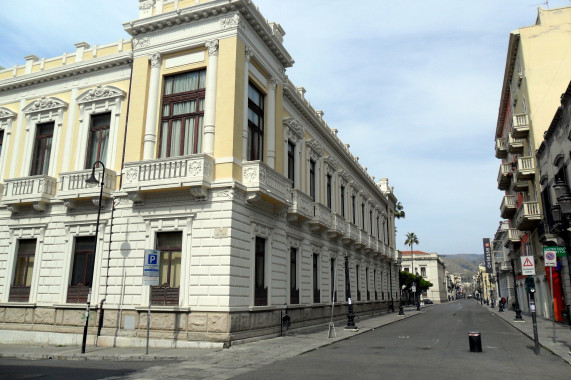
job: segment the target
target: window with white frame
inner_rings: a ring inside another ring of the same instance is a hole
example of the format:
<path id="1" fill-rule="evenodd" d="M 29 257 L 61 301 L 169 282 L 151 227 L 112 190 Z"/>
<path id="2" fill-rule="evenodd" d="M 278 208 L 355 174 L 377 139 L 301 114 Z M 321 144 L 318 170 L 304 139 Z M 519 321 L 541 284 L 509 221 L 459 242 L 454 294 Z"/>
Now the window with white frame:
<path id="1" fill-rule="evenodd" d="M 295 144 L 290 141 L 288 141 L 288 145 L 287 168 L 288 177 L 292 182 L 292 187 L 295 188 L 295 161 L 296 163 L 295 156 Z"/>
<path id="2" fill-rule="evenodd" d="M 31 284 L 34 265 L 36 247 L 37 243 L 36 239 L 20 239 L 18 242 L 15 271 L 13 280 L 9 294 L 9 302 L 29 302 Z"/>
<path id="3" fill-rule="evenodd" d="M 32 164 L 30 174 L 31 176 L 40 175 L 47 175 L 49 168 L 52 145 L 54 130 L 54 122 L 49 122 L 36 125 L 36 132 L 32 157 Z"/>
<path id="4" fill-rule="evenodd" d="M 319 259 L 320 257 L 318 253 L 314 253 L 313 256 L 312 274 L 313 276 L 313 302 L 316 303 L 320 303 L 321 301 L 321 296 L 319 284 Z"/>
<path id="5" fill-rule="evenodd" d="M 91 115 L 88 142 L 88 147 L 85 168 L 88 169 L 92 168 L 96 161 L 101 161 L 106 166 L 106 161 L 109 138 L 110 125 L 111 119 L 111 112 L 107 112 L 102 114 Z"/>
<path id="6" fill-rule="evenodd" d="M 299 304 L 299 289 L 297 277 L 299 269 L 298 268 L 298 262 L 297 257 L 298 251 L 296 247 L 291 247 L 290 250 L 290 304 Z"/>
<path id="7" fill-rule="evenodd" d="M 67 300 L 68 303 L 83 303 L 87 301 L 88 294 L 92 286 L 93 280 L 95 257 L 94 245 L 95 241 L 95 236 L 85 236 L 83 237 L 76 237 L 74 247 L 71 278 L 71 282 L 68 287 Z"/>
<path id="8" fill-rule="evenodd" d="M 172 232 L 159 232 L 156 236 L 156 249 L 160 251 L 159 282 L 160 285 L 152 287 L 151 292 L 151 303 L 154 305 L 179 305 L 180 284 L 182 253 L 182 231 L 174 231 Z"/>
<path id="9" fill-rule="evenodd" d="M 268 290 L 266 284 L 266 239 L 258 236 L 255 239 L 254 275 L 254 306 L 264 306 L 268 304 Z"/>
<path id="10" fill-rule="evenodd" d="M 260 90 L 256 86 L 249 82 L 248 93 L 248 140 L 247 159 L 251 161 L 256 160 L 263 160 L 264 124 L 264 96 Z"/>
<path id="11" fill-rule="evenodd" d="M 309 180 L 310 194 L 309 194 L 313 201 L 317 200 L 316 199 L 316 163 L 314 160 L 310 160 L 309 167 Z"/>

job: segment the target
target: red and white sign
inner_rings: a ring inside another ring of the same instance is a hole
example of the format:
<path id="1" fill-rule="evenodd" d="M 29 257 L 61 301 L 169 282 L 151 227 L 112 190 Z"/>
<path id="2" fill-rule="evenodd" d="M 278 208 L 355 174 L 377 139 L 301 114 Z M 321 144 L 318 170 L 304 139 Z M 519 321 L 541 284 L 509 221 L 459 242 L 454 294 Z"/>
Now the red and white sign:
<path id="1" fill-rule="evenodd" d="M 556 267 L 557 265 L 557 258 L 556 251 L 546 250 L 544 251 L 545 265 L 547 267 Z"/>
<path id="2" fill-rule="evenodd" d="M 522 256 L 521 259 L 522 271 L 522 275 L 534 275 L 536 274 L 535 269 L 534 257 L 532 256 Z"/>

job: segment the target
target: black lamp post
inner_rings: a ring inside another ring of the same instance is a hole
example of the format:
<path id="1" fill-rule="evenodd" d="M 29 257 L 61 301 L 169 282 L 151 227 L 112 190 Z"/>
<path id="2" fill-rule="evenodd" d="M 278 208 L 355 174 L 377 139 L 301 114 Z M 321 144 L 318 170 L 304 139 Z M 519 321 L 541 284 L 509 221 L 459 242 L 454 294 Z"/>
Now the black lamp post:
<path id="1" fill-rule="evenodd" d="M 99 197 L 97 205 L 98 209 L 96 226 L 93 252 L 95 256 L 97 247 L 98 232 L 100 221 L 103 187 L 104 186 L 105 168 L 104 164 L 98 160 L 93 164 L 91 176 L 85 181 L 87 186 L 93 187 L 100 185 L 100 190 Z M 106 299 L 102 299 L 100 305 L 99 323 L 97 335 L 99 336 L 102 327 L 104 314 L 103 308 L 103 304 Z M 86 321 L 83 336 L 81 353 L 85 353 L 85 349 L 87 333 L 88 317 L 87 314 Z M 98 181 L 95 175 L 95 170 L 98 163 L 102 168 L 101 181 Z"/>
<path id="2" fill-rule="evenodd" d="M 515 270 L 515 264 L 513 259 L 511 259 L 512 272 L 514 285 L 515 303 L 515 314 L 516 312 L 515 320 L 517 321 L 521 321 L 523 320 L 520 309 L 519 304 L 517 289 L 516 277 Z"/>
<path id="3" fill-rule="evenodd" d="M 344 329 L 349 329 L 353 330 L 357 329 L 354 322 L 354 318 L 353 307 L 351 297 L 350 287 L 349 268 L 348 256 L 345 256 L 345 268 L 346 290 L 346 297 L 348 302 L 347 325 Z"/>
<path id="4" fill-rule="evenodd" d="M 500 269 L 499 267 L 501 263 L 496 261 L 497 284 L 498 290 L 498 299 L 499 297 L 498 306 L 499 312 L 503 312 L 503 305 L 501 293 L 500 280 Z"/>
<path id="5" fill-rule="evenodd" d="M 392 281 L 392 262 L 389 262 L 389 271 L 390 289 L 390 304 L 389 309 L 390 307 L 391 312 L 394 312 L 393 295 L 393 291 L 392 293 L 393 288 Z"/>
<path id="6" fill-rule="evenodd" d="M 420 287 L 420 280 L 418 277 L 418 271 L 416 271 L 416 277 L 418 281 L 417 288 L 415 294 L 415 299 L 416 303 L 417 311 L 420 311 L 420 291 L 419 293 Z"/>
<path id="7" fill-rule="evenodd" d="M 481 272 L 479 270 L 478 277 L 478 289 L 480 301 L 481 305 L 483 305 L 483 301 L 482 286 L 483 279 L 482 278 Z"/>

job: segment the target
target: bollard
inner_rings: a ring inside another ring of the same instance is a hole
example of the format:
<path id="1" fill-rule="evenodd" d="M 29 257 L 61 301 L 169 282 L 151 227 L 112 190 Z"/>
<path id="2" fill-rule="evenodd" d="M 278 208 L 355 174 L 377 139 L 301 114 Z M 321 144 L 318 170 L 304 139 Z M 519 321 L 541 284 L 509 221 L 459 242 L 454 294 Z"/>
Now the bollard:
<path id="1" fill-rule="evenodd" d="M 481 336 L 480 332 L 469 332 L 469 342 L 470 352 L 482 352 L 481 337 Z"/>

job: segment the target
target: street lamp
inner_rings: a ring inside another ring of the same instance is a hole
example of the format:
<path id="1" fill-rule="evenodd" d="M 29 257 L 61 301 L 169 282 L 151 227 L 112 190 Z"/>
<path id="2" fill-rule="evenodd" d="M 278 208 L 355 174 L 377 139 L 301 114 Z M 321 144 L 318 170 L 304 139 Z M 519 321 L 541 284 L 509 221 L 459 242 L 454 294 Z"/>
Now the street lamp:
<path id="1" fill-rule="evenodd" d="M 356 330 L 358 328 L 355 326 L 354 319 L 353 306 L 352 304 L 350 288 L 349 267 L 348 257 L 346 254 L 345 259 L 345 268 L 346 290 L 346 297 L 348 302 L 347 325 L 345 328 L 346 329 Z"/>
<path id="2" fill-rule="evenodd" d="M 523 319 L 521 315 L 521 311 L 519 305 L 516 277 L 515 270 L 515 266 L 514 259 L 511 259 L 512 273 L 514 285 L 515 303 L 515 314 L 516 312 L 515 320 L 518 321 L 522 321 Z M 512 252 L 512 248 L 510 245 L 510 253 Z"/>
<path id="3" fill-rule="evenodd" d="M 93 164 L 91 176 L 85 181 L 87 186 L 94 187 L 100 185 L 100 190 L 99 197 L 97 206 L 98 208 L 97 218 L 93 251 L 94 255 L 96 254 L 97 246 L 98 231 L 99 227 L 101 210 L 103 187 L 104 186 L 105 168 L 104 164 L 98 160 Z M 86 320 L 84 328 L 83 336 L 81 353 L 85 353 L 86 340 L 87 336 L 87 332 L 89 313 L 87 313 Z M 99 323 L 97 335 L 99 336 L 102 326 L 104 313 L 103 310 L 103 304 L 106 299 L 102 299 L 100 306 Z M 98 181 L 95 175 L 95 170 L 98 163 L 102 168 L 101 181 Z M 88 302 L 89 305 L 89 299 Z"/>
<path id="4" fill-rule="evenodd" d="M 497 273 L 496 280 L 497 278 L 498 295 L 499 300 L 498 305 L 499 312 L 503 312 L 503 305 L 501 293 L 500 276 L 500 262 L 496 262 L 496 271 Z"/>
<path id="5" fill-rule="evenodd" d="M 419 289 L 420 291 L 420 280 L 418 277 L 418 271 L 416 271 L 415 273 L 418 281 L 417 287 L 415 289 L 415 298 L 417 309 L 417 311 L 420 311 L 420 295 L 418 291 Z"/>

